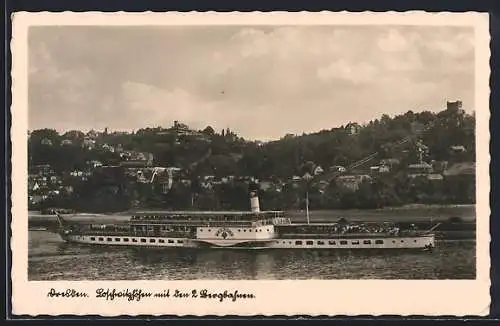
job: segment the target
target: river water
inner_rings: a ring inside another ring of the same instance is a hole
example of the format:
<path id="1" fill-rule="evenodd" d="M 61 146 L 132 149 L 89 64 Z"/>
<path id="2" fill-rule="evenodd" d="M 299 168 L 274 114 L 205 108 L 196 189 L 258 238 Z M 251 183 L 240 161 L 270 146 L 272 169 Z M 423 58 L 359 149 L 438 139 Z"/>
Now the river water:
<path id="1" fill-rule="evenodd" d="M 476 279 L 476 245 L 474 240 L 445 240 L 437 241 L 435 250 L 431 252 L 408 250 L 353 251 L 345 250 L 227 250 L 222 249 L 196 250 L 190 249 L 142 250 L 120 247 L 99 247 L 77 244 L 64 243 L 57 234 L 45 231 L 29 231 L 28 265 L 28 280 L 183 280 L 206 279 L 244 279 L 248 280 L 261 279 L 454 279 Z"/>

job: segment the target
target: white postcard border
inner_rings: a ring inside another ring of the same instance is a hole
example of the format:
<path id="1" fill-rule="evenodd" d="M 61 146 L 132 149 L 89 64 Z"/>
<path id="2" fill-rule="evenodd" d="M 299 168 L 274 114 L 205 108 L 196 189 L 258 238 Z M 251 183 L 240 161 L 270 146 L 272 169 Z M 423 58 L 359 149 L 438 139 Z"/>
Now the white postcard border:
<path id="1" fill-rule="evenodd" d="M 485 315 L 489 313 L 490 294 L 489 220 L 490 216 L 489 199 L 490 184 L 489 173 L 489 139 L 489 35 L 487 14 L 469 13 L 427 13 L 423 12 L 387 13 L 331 13 L 327 12 L 315 13 L 300 12 L 250 13 L 137 13 L 56 13 L 42 12 L 38 13 L 17 13 L 13 15 L 12 42 L 12 125 L 11 130 L 12 152 L 12 236 L 11 240 L 12 260 L 12 302 L 13 314 L 38 315 L 56 315 L 65 314 L 78 315 L 93 314 L 109 316 L 146 314 L 151 315 L 386 315 Z M 396 280 L 392 281 L 380 280 L 230 281 L 50 281 L 28 281 L 28 223 L 26 194 L 27 184 L 27 110 L 28 104 L 27 35 L 30 26 L 52 25 L 313 25 L 432 25 L 475 26 L 476 42 L 475 92 L 477 164 L 476 168 L 477 262 L 477 280 Z M 227 290 L 255 294 L 255 299 L 228 300 L 176 299 L 145 299 L 138 301 L 117 300 L 105 301 L 94 297 L 96 288 L 137 289 L 156 291 L 160 289 L 178 289 L 186 291 L 206 289 L 216 292 Z M 68 288 L 89 293 L 90 298 L 48 298 L 47 293 L 52 287 L 61 290 Z"/>

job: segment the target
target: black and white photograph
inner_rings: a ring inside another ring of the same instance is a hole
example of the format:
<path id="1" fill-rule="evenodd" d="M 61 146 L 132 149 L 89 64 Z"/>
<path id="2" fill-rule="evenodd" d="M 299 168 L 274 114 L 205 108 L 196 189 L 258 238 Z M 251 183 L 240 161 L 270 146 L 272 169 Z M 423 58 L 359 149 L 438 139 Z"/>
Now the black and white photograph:
<path id="1" fill-rule="evenodd" d="M 378 23 L 355 24 L 331 22 L 320 24 L 269 23 L 191 24 L 105 24 L 43 24 L 26 29 L 26 101 L 25 160 L 25 204 L 27 208 L 26 268 L 28 282 L 39 281 L 339 280 L 475 280 L 478 276 L 478 221 L 489 222 L 488 193 L 480 193 L 479 168 L 480 153 L 478 137 L 483 119 L 489 109 L 477 89 L 479 78 L 487 86 L 488 75 L 479 76 L 477 40 L 479 33 L 473 24 Z"/>

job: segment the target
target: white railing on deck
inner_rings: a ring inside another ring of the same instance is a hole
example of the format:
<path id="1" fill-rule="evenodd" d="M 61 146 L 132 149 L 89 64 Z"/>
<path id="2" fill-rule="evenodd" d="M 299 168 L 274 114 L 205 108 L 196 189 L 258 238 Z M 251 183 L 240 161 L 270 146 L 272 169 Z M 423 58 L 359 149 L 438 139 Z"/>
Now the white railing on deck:
<path id="1" fill-rule="evenodd" d="M 291 224 L 291 220 L 290 218 L 278 217 L 273 219 L 273 224 L 276 225 L 289 225 Z"/>

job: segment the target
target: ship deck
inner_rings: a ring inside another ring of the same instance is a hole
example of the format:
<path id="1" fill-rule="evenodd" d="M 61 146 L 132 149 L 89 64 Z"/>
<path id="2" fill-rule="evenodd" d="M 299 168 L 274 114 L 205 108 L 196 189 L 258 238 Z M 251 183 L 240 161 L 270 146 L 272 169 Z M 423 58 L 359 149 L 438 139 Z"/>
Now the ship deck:
<path id="1" fill-rule="evenodd" d="M 366 239 L 383 238 L 406 237 L 420 237 L 427 236 L 430 234 L 424 233 L 401 233 L 397 234 L 377 233 L 346 233 L 342 234 L 338 233 L 323 234 L 305 233 L 280 233 L 278 238 L 289 239 L 304 239 L 308 238 L 319 239 Z"/>
<path id="2" fill-rule="evenodd" d="M 233 216 L 250 215 L 256 215 L 279 214 L 283 214 L 285 211 L 272 210 L 267 211 L 261 211 L 257 212 L 247 211 L 142 211 L 130 212 L 130 216 L 157 215 L 184 215 L 188 216 L 205 215 L 229 215 Z"/>

